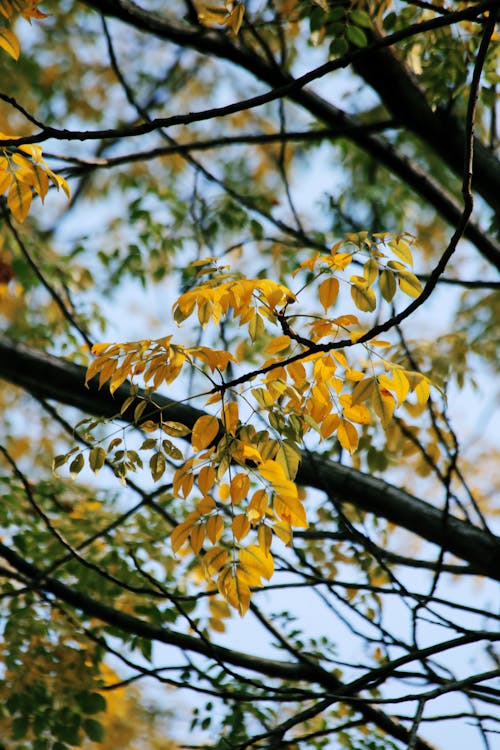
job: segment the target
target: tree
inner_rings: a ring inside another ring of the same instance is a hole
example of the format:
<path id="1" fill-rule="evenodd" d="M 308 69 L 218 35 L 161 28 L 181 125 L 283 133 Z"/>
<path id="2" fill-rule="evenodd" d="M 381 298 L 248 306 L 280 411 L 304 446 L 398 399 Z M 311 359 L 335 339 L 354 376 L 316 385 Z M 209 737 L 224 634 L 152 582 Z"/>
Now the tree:
<path id="1" fill-rule="evenodd" d="M 351 748 L 428 750 L 436 737 L 444 750 L 457 740 L 442 731 L 450 723 L 491 749 L 497 727 L 498 617 L 491 604 L 494 582 L 500 578 L 500 543 L 494 532 L 494 464 L 499 455 L 485 415 L 493 414 L 498 343 L 500 170 L 497 119 L 499 2 L 276 0 L 211 4 L 190 1 L 139 5 L 129 0 L 48 2 L 4 0 L 0 5 L 0 63 L 3 75 L 0 184 L 3 233 L 0 251 L 0 375 L 3 379 L 1 444 L 2 726 L 4 747 L 48 750 L 112 740 L 122 683 L 168 685 L 188 694 L 192 713 L 176 737 L 181 748 Z"/>

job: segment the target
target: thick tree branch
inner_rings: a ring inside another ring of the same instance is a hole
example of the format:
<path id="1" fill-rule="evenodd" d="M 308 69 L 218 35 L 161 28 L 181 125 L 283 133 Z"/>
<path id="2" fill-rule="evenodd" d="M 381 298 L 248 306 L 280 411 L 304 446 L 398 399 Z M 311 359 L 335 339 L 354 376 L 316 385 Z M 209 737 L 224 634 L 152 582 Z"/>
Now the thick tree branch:
<path id="1" fill-rule="evenodd" d="M 500 581 L 500 539 L 468 523 L 450 515 L 444 516 L 442 512 L 428 503 L 380 479 L 308 452 L 304 452 L 297 477 L 297 483 L 324 491 L 329 495 L 343 501 L 349 502 L 361 509 L 387 519 L 468 562 L 478 574 Z M 118 416 L 122 403 L 131 395 L 126 383 L 111 396 L 107 389 L 98 390 L 93 380 L 85 389 L 85 368 L 19 343 L 0 335 L 0 377 L 24 389 L 35 396 L 74 406 L 87 413 L 105 417 Z M 156 393 L 153 399 L 168 417 L 191 427 L 204 412 L 187 404 L 174 401 Z M 120 418 L 131 423 L 136 404 L 132 404 Z M 143 414 L 143 418 L 157 419 L 160 413 L 153 408 L 151 415 Z"/>
<path id="2" fill-rule="evenodd" d="M 441 108 L 432 110 L 423 91 L 414 75 L 391 47 L 382 48 L 378 47 L 368 56 L 357 57 L 353 63 L 354 69 L 378 94 L 389 111 L 402 125 L 426 142 L 456 175 L 460 175 L 463 167 L 463 153 L 466 133 L 461 122 L 450 113 Z M 474 187 L 496 212 L 500 211 L 500 164 L 490 149 L 483 145 L 479 139 L 474 138 Z M 372 37 L 374 41 L 382 39 L 382 35 L 374 31 Z"/>

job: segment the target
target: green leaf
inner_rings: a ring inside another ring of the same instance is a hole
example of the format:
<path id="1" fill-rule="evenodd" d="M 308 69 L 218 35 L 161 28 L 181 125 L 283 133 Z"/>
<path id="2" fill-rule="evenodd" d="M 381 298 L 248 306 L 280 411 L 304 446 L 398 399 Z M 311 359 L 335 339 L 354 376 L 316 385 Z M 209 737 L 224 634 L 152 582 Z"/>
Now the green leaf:
<path id="1" fill-rule="evenodd" d="M 396 292 L 396 281 L 394 273 L 390 270 L 384 270 L 380 275 L 379 284 L 382 296 L 387 302 L 391 302 Z"/>
<path id="2" fill-rule="evenodd" d="M 102 694 L 95 692 L 86 692 L 88 691 L 79 693 L 75 696 L 78 704 L 82 711 L 87 714 L 94 714 L 100 712 L 105 711 L 107 705 L 106 700 Z"/>
<path id="3" fill-rule="evenodd" d="M 370 28 L 372 26 L 372 22 L 368 14 L 366 11 L 356 8 L 350 12 L 350 19 L 358 26 L 362 26 L 366 28 Z"/>
<path id="4" fill-rule="evenodd" d="M 166 469 L 166 463 L 164 455 L 160 452 L 157 452 L 152 455 L 150 459 L 149 464 L 151 470 L 151 474 L 154 481 L 158 481 L 163 475 Z"/>
<path id="5" fill-rule="evenodd" d="M 100 446 L 96 446 L 91 449 L 89 456 L 89 464 L 91 469 L 97 474 L 104 464 L 106 459 L 107 454 L 105 449 Z"/>
<path id="6" fill-rule="evenodd" d="M 84 459 L 82 453 L 78 453 L 71 463 L 69 468 L 71 476 L 74 479 L 83 468 L 84 466 Z"/>
<path id="7" fill-rule="evenodd" d="M 93 719 L 84 719 L 82 725 L 89 739 L 95 742 L 102 742 L 105 736 L 105 732 L 104 728 L 101 723 Z"/>
<path id="8" fill-rule="evenodd" d="M 171 441 L 165 439 L 161 441 L 164 452 L 174 460 L 182 460 L 184 457 L 182 453 Z"/>
<path id="9" fill-rule="evenodd" d="M 360 48 L 364 47 L 368 44 L 368 40 L 366 35 L 362 29 L 357 26 L 349 25 L 346 29 L 346 34 L 348 41 L 355 46 Z"/>

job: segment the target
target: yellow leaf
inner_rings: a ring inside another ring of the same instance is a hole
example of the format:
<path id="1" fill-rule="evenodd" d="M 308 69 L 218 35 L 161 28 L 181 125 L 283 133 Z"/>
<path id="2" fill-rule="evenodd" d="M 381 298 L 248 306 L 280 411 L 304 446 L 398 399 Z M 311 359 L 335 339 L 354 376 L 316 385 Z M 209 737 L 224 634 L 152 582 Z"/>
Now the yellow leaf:
<path id="1" fill-rule="evenodd" d="M 387 302 L 391 302 L 396 292 L 396 281 L 394 273 L 390 270 L 387 269 L 382 271 L 380 275 L 379 285 L 381 292 L 382 296 Z"/>
<path id="2" fill-rule="evenodd" d="M 100 356 L 110 347 L 118 346 L 117 345 L 107 342 L 100 342 L 102 343 L 97 343 L 93 345 L 92 349 L 92 353 L 96 356 Z"/>
<path id="3" fill-rule="evenodd" d="M 199 520 L 199 512 L 191 512 L 185 520 L 185 521 L 176 526 L 172 532 L 170 538 L 171 547 L 174 554 L 186 543 L 194 526 Z"/>
<path id="4" fill-rule="evenodd" d="M 260 387 L 252 389 L 252 394 L 260 406 L 265 409 L 275 403 L 275 399 L 273 397 L 268 391 Z"/>
<path id="5" fill-rule="evenodd" d="M 244 443 L 242 441 L 238 441 L 237 449 L 233 453 L 233 459 L 243 464 L 247 464 L 247 462 L 252 462 L 258 464 L 262 462 L 262 457 L 258 450 L 252 446 Z"/>
<path id="6" fill-rule="evenodd" d="M 4 49 L 8 54 L 16 60 L 18 60 L 20 53 L 20 47 L 19 42 L 16 36 L 13 32 L 8 29 L 0 27 L 0 47 Z"/>
<path id="7" fill-rule="evenodd" d="M 395 400 L 391 393 L 385 389 L 379 387 L 378 382 L 372 394 L 372 404 L 375 412 L 380 419 L 383 426 L 386 427 L 392 418 L 395 406 Z"/>
<path id="8" fill-rule="evenodd" d="M 348 361 L 343 353 L 339 351 L 332 351 L 332 355 L 338 362 L 340 364 L 345 368 L 348 369 L 349 367 Z"/>
<path id="9" fill-rule="evenodd" d="M 211 6 L 203 5 L 203 10 L 198 13 L 198 19 L 200 22 L 205 24 L 214 23 L 221 25 L 225 23 L 228 16 L 227 8 L 223 7 L 215 7 Z"/>
<path id="10" fill-rule="evenodd" d="M 194 475 L 190 473 L 191 474 L 185 474 L 181 481 L 181 492 L 185 499 L 190 493 L 194 483 Z"/>
<path id="11" fill-rule="evenodd" d="M 214 500 L 211 496 L 205 496 L 197 505 L 197 509 L 200 514 L 207 514 L 212 512 L 216 508 L 216 504 Z"/>
<path id="12" fill-rule="evenodd" d="M 247 495 L 250 485 L 250 480 L 247 474 L 240 473 L 233 477 L 230 484 L 230 490 L 231 501 L 233 505 L 242 501 Z"/>
<path id="13" fill-rule="evenodd" d="M 269 553 L 272 542 L 272 530 L 268 526 L 264 524 L 260 524 L 258 528 L 258 537 L 259 545 L 263 551 L 266 557 Z"/>
<path id="14" fill-rule="evenodd" d="M 375 386 L 374 378 L 366 378 L 366 379 L 359 381 L 354 388 L 352 392 L 352 406 L 359 402 L 361 402 L 369 398 Z"/>
<path id="15" fill-rule="evenodd" d="M 359 319 L 355 315 L 349 314 L 347 315 L 343 315 L 336 318 L 332 320 L 332 323 L 335 323 L 336 325 L 344 327 L 345 326 L 355 325 L 359 325 Z"/>
<path id="16" fill-rule="evenodd" d="M 365 280 L 353 275 L 350 279 L 352 283 L 351 290 L 351 296 L 357 308 L 366 312 L 373 312 L 376 308 L 376 297 L 373 289 L 367 286 Z"/>
<path id="17" fill-rule="evenodd" d="M 206 552 L 202 559 L 203 566 L 208 577 L 212 577 L 216 573 L 225 565 L 228 557 L 228 551 L 221 547 L 213 547 Z"/>
<path id="18" fill-rule="evenodd" d="M 204 524 L 198 524 L 192 529 L 190 537 L 190 543 L 193 550 L 197 555 L 202 548 L 206 533 L 206 528 Z"/>
<path id="19" fill-rule="evenodd" d="M 375 282 L 378 277 L 379 269 L 378 264 L 375 258 L 371 258 L 366 261 L 363 267 L 363 275 L 365 279 L 367 284 L 370 286 Z"/>
<path id="20" fill-rule="evenodd" d="M 425 377 L 417 384 L 414 390 L 417 397 L 418 403 L 424 405 L 428 400 L 430 395 L 430 391 L 429 382 Z"/>
<path id="21" fill-rule="evenodd" d="M 23 222 L 28 214 L 32 199 L 32 188 L 26 183 L 16 179 L 17 175 L 16 175 L 11 185 L 8 196 L 7 201 L 8 206 L 13 215 L 19 222 Z"/>
<path id="22" fill-rule="evenodd" d="M 52 182 L 58 191 L 61 187 L 62 189 L 69 201 L 71 195 L 69 186 L 66 180 L 62 177 L 56 174 L 49 169 L 47 169 L 47 173 Z"/>
<path id="23" fill-rule="evenodd" d="M 336 301 L 339 291 L 339 281 L 334 277 L 329 277 L 322 282 L 319 287 L 319 299 L 325 311 L 326 312 Z"/>
<path id="24" fill-rule="evenodd" d="M 13 179 L 13 175 L 8 172 L 4 171 L 0 173 L 0 195 L 7 191 Z"/>
<path id="25" fill-rule="evenodd" d="M 361 371 L 350 368 L 346 369 L 345 375 L 346 379 L 351 381 L 358 382 L 364 379 L 364 373 Z"/>
<path id="26" fill-rule="evenodd" d="M 349 253 L 336 253 L 327 261 L 329 266 L 337 270 L 342 270 L 346 268 L 352 261 L 352 255 Z"/>
<path id="27" fill-rule="evenodd" d="M 234 36 L 237 36 L 241 26 L 243 19 L 245 11 L 245 7 L 243 3 L 236 3 L 233 8 L 225 24 L 231 29 Z"/>
<path id="28" fill-rule="evenodd" d="M 284 521 L 288 522 L 291 526 L 304 528 L 308 528 L 308 522 L 306 516 L 305 510 L 303 505 L 297 497 L 287 496 L 276 494 L 273 503 L 275 511 L 279 518 Z"/>
<path id="29" fill-rule="evenodd" d="M 260 464 L 258 468 L 259 472 L 263 478 L 269 481 L 277 493 L 293 500 L 297 498 L 297 489 L 295 485 L 292 481 L 288 480 L 282 467 L 274 460 L 268 459 Z"/>
<path id="30" fill-rule="evenodd" d="M 183 437 L 189 434 L 191 431 L 190 429 L 181 423 L 172 421 L 163 421 L 161 425 L 162 430 L 167 434 L 173 437 Z"/>
<path id="31" fill-rule="evenodd" d="M 124 383 L 128 376 L 131 371 L 127 368 L 120 367 L 113 375 L 110 381 L 109 388 L 111 394 L 114 394 L 117 389 Z M 144 406 L 141 404 L 138 405 L 138 415 L 135 421 L 139 419 L 143 409 L 147 406 L 146 402 L 143 402 Z"/>
<path id="32" fill-rule="evenodd" d="M 192 485 L 194 478 L 192 473 L 193 463 L 193 459 L 189 459 L 181 466 L 174 472 L 173 479 L 173 493 L 178 496 L 183 490 L 186 486 L 185 481 L 186 477 L 190 477 Z M 142 430 L 142 424 L 141 427 Z"/>
<path id="33" fill-rule="evenodd" d="M 407 377 L 402 370 L 398 368 L 394 368 L 392 371 L 392 380 L 394 385 L 392 389 L 396 395 L 400 405 L 406 399 L 410 390 L 410 384 Z"/>
<path id="34" fill-rule="evenodd" d="M 287 547 L 291 547 L 293 542 L 293 538 L 292 529 L 290 523 L 286 521 L 278 521 L 273 524 L 273 531 L 279 539 L 284 542 Z"/>
<path id="35" fill-rule="evenodd" d="M 350 455 L 354 452 L 358 446 L 359 438 L 357 431 L 353 424 L 346 420 L 342 419 L 337 431 L 337 437 L 342 447 L 349 451 Z"/>
<path id="36" fill-rule="evenodd" d="M 215 483 L 216 475 L 214 468 L 211 466 L 204 466 L 200 471 L 198 475 L 197 482 L 200 489 L 203 495 L 207 495 L 208 493 Z"/>
<path id="37" fill-rule="evenodd" d="M 343 415 L 346 419 L 359 424 L 371 424 L 371 418 L 370 413 L 368 409 L 365 405 L 360 403 L 355 405 L 344 408 Z"/>
<path id="38" fill-rule="evenodd" d="M 393 240 L 388 243 L 394 254 L 402 260 L 405 264 L 412 266 L 413 264 L 413 258 L 412 253 L 410 248 L 404 241 L 400 240 Z"/>
<path id="39" fill-rule="evenodd" d="M 233 518 L 232 523 L 232 530 L 235 538 L 238 542 L 247 535 L 250 530 L 250 524 L 246 514 L 238 514 Z"/>
<path id="40" fill-rule="evenodd" d="M 231 606 L 238 610 L 240 617 L 244 615 L 248 609 L 250 601 L 250 589 L 247 583 L 241 577 L 237 575 L 238 570 L 234 576 L 232 569 L 229 567 L 222 571 L 218 579 L 218 586 L 220 593 L 224 596 Z"/>
<path id="41" fill-rule="evenodd" d="M 224 528 L 224 522 L 222 516 L 218 515 L 210 516 L 207 521 L 207 535 L 210 541 L 215 544 L 221 536 L 223 532 Z"/>
<path id="42" fill-rule="evenodd" d="M 223 405 L 221 417 L 222 424 L 223 424 L 226 431 L 227 432 L 234 435 L 238 426 L 239 417 L 238 412 L 238 405 L 236 401 L 231 401 Z"/>
<path id="43" fill-rule="evenodd" d="M 269 499 L 266 490 L 258 490 L 253 494 L 248 507 L 247 516 L 252 524 L 258 523 L 264 519 L 268 506 Z"/>
<path id="44" fill-rule="evenodd" d="M 272 555 L 264 551 L 261 546 L 249 545 L 249 546 L 240 550 L 239 555 L 240 563 L 246 568 L 253 568 L 256 572 L 258 576 L 263 577 L 267 580 L 271 578 L 274 572 L 274 561 Z"/>
<path id="45" fill-rule="evenodd" d="M 264 335 L 265 331 L 265 327 L 264 322 L 262 318 L 259 314 L 255 314 L 249 322 L 248 327 L 249 334 L 251 338 L 254 342 L 260 339 Z"/>
<path id="46" fill-rule="evenodd" d="M 207 406 L 211 404 L 216 403 L 222 400 L 222 396 L 220 392 L 217 392 L 209 397 L 205 402 L 205 406 L 206 404 Z"/>
<path id="47" fill-rule="evenodd" d="M 388 341 L 383 340 L 374 338 L 376 339 L 370 339 L 369 345 L 372 346 L 383 348 L 387 348 L 388 347 L 392 344 Z"/>
<path id="48" fill-rule="evenodd" d="M 276 462 L 281 466 L 287 479 L 294 480 L 297 473 L 301 455 L 300 450 L 295 444 L 287 441 L 283 441 L 278 450 L 275 457 Z"/>
<path id="49" fill-rule="evenodd" d="M 197 451 L 204 449 L 212 443 L 218 434 L 219 430 L 219 422 L 215 416 L 205 415 L 197 420 L 193 427 L 191 438 L 191 443 L 194 450 Z"/>
<path id="50" fill-rule="evenodd" d="M 320 433 L 323 438 L 326 438 L 333 434 L 337 429 L 340 423 L 340 417 L 336 414 L 328 414 L 321 424 Z"/>
<path id="51" fill-rule="evenodd" d="M 398 275 L 398 280 L 400 288 L 404 293 L 411 297 L 416 298 L 421 294 L 423 288 L 421 283 L 417 277 L 413 273 L 400 271 Z"/>
<path id="52" fill-rule="evenodd" d="M 279 336 L 268 344 L 265 349 L 265 353 L 271 354 L 283 351 L 289 346 L 291 341 L 290 337 L 286 335 L 281 335 L 283 336 Z"/>
<path id="53" fill-rule="evenodd" d="M 117 361 L 113 359 L 106 361 L 103 366 L 100 373 L 99 382 L 99 390 L 103 385 L 111 377 L 115 370 L 117 366 Z"/>
<path id="54" fill-rule="evenodd" d="M 193 356 L 203 360 L 210 368 L 213 373 L 215 369 L 225 370 L 230 362 L 236 362 L 235 356 L 225 350 L 218 350 L 207 347 L 198 346 L 186 350 Z"/>

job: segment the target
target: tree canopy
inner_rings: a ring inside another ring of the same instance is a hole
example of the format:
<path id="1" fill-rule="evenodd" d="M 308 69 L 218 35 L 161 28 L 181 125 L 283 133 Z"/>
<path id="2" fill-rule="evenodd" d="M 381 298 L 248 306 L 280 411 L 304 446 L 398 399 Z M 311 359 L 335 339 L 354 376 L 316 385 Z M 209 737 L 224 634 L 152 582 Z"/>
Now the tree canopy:
<path id="1" fill-rule="evenodd" d="M 494 430 L 499 352 L 500 177 L 498 113 L 500 1 L 394 0 L 177 0 L 171 2 L 3 0 L 0 4 L 0 319 L 0 405 L 1 746 L 8 750 L 86 748 L 318 748 L 448 750 L 462 742 L 492 750 L 498 733 L 499 617 L 494 598 L 500 574 L 500 539 L 495 533 L 498 450 Z"/>

